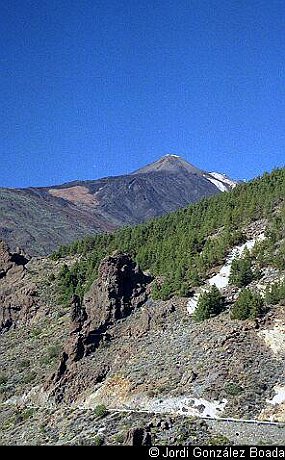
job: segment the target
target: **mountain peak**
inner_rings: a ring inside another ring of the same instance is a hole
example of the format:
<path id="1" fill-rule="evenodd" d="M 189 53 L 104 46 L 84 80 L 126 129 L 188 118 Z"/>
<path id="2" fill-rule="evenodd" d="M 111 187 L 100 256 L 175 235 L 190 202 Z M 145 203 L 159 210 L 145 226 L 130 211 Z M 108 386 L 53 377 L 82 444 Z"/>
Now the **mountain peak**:
<path id="1" fill-rule="evenodd" d="M 171 157 L 172 158 L 180 159 L 182 158 L 178 155 L 174 154 L 168 154 L 164 155 L 161 159 L 163 158 L 167 158 Z"/>
<path id="2" fill-rule="evenodd" d="M 188 173 L 192 173 L 200 175 L 204 175 L 204 171 L 203 171 L 191 164 L 180 156 L 173 154 L 167 154 L 162 157 L 156 161 L 150 164 L 146 165 L 146 166 L 135 171 L 131 174 L 137 174 L 153 172 L 164 172 L 162 171 L 168 172 L 175 173 L 183 171 L 187 171 Z"/>

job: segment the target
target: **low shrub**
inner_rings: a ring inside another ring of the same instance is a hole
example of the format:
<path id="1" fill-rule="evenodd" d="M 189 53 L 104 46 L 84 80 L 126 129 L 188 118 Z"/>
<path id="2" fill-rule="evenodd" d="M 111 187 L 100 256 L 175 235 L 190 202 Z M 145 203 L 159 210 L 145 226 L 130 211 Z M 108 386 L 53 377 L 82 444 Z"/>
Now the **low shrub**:
<path id="1" fill-rule="evenodd" d="M 107 415 L 107 411 L 108 413 L 106 406 L 103 404 L 101 404 L 96 406 L 94 411 L 97 418 L 98 417 L 105 417 L 103 416 Z"/>

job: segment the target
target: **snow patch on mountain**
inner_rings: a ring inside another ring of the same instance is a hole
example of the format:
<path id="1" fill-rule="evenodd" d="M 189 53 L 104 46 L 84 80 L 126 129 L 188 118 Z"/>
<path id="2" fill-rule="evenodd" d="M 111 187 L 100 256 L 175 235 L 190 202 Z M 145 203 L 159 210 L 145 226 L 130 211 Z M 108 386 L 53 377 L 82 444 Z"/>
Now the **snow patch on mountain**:
<path id="1" fill-rule="evenodd" d="M 256 243 L 264 240 L 265 236 L 263 232 L 261 234 L 250 240 L 241 245 L 238 245 L 233 248 L 229 254 L 224 265 L 223 265 L 218 273 L 205 281 L 205 287 L 200 288 L 195 294 L 192 298 L 190 298 L 187 304 L 187 311 L 191 316 L 194 312 L 198 303 L 200 295 L 207 290 L 207 285 L 213 286 L 214 284 L 218 289 L 222 289 L 227 287 L 229 283 L 229 278 L 231 270 L 232 263 L 234 259 L 241 257 L 243 253 L 246 249 L 251 251 Z"/>
<path id="2" fill-rule="evenodd" d="M 275 393 L 276 393 L 274 397 L 270 400 L 267 400 L 268 403 L 273 405 L 278 404 L 285 402 L 285 386 L 283 386 L 277 385 L 274 389 Z"/>
<path id="3" fill-rule="evenodd" d="M 230 188 L 232 188 L 236 187 L 237 183 L 229 178 L 225 175 L 220 173 L 214 172 L 210 172 L 212 173 L 208 173 L 216 179 L 230 186 Z"/>
<path id="4" fill-rule="evenodd" d="M 227 287 L 229 283 L 229 279 L 232 263 L 234 259 L 241 257 L 243 253 L 246 249 L 251 251 L 256 243 L 256 242 L 261 241 L 266 237 L 262 234 L 251 240 L 249 240 L 245 243 L 234 247 L 228 256 L 225 263 L 218 273 L 208 280 L 208 282 L 211 286 L 216 285 L 217 288 L 221 289 Z"/>
<path id="5" fill-rule="evenodd" d="M 212 178 L 213 177 L 203 176 L 205 177 L 212 183 L 221 191 L 223 192 L 227 192 L 229 189 L 224 183 L 216 179 Z"/>
<path id="6" fill-rule="evenodd" d="M 210 401 L 203 398 L 185 397 L 171 397 L 166 399 L 157 398 L 149 399 L 140 405 L 140 409 L 150 411 L 156 413 L 173 413 L 183 415 L 204 417 L 219 418 L 224 410 L 226 405 L 228 401 L 224 399 L 220 401 L 218 400 L 212 400 Z"/>
<path id="7" fill-rule="evenodd" d="M 192 298 L 190 298 L 187 304 L 187 312 L 191 315 L 193 314 L 197 306 L 198 302 L 201 292 L 198 292 L 200 293 L 196 293 Z"/>
<path id="8" fill-rule="evenodd" d="M 279 384 L 274 387 L 275 394 L 271 400 L 267 399 L 266 401 L 267 405 L 261 412 L 259 417 L 260 421 L 264 419 L 274 421 L 285 421 L 285 386 Z"/>
<path id="9" fill-rule="evenodd" d="M 237 184 L 236 182 L 230 179 L 225 175 L 220 173 L 212 172 L 210 173 L 204 174 L 204 177 L 209 181 L 215 185 L 220 191 L 225 192 L 226 192 L 234 188 Z"/>

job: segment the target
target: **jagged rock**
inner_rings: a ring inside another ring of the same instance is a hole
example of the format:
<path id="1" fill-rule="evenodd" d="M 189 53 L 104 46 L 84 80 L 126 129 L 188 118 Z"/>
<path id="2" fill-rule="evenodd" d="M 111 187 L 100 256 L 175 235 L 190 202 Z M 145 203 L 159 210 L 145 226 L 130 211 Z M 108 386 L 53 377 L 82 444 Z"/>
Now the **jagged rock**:
<path id="1" fill-rule="evenodd" d="M 28 257 L 19 251 L 16 253 L 11 253 L 6 243 L 0 240 L 0 332 L 8 331 L 11 327 L 15 327 L 19 324 L 27 324 L 35 315 L 38 309 L 36 300 L 37 290 L 35 284 L 28 282 L 20 282 L 25 278 L 26 270 L 26 264 L 30 261 Z"/>
<path id="2" fill-rule="evenodd" d="M 93 284 L 84 298 L 82 307 L 86 318 L 82 325 L 80 334 L 84 346 L 85 354 L 94 351 L 105 336 L 109 327 L 117 321 L 122 319 L 130 315 L 132 311 L 142 305 L 146 301 L 147 295 L 146 288 L 152 279 L 142 272 L 128 254 L 117 253 L 104 259 L 99 268 L 99 277 Z"/>
<path id="3" fill-rule="evenodd" d="M 135 446 L 151 446 L 151 435 L 149 432 L 142 428 L 131 428 L 127 433 L 125 438 L 124 445 Z"/>
<path id="4" fill-rule="evenodd" d="M 10 254 L 8 245 L 4 242 L 5 241 L 0 240 L 0 268 L 1 272 L 4 271 L 6 267 L 10 265 L 11 254 Z"/>
<path id="5" fill-rule="evenodd" d="M 8 246 L 4 241 L 0 240 L 0 279 L 5 277 L 9 274 L 18 273 L 24 271 L 25 266 L 30 259 L 22 253 L 19 249 L 17 253 L 11 253 Z"/>
<path id="6" fill-rule="evenodd" d="M 80 298 L 76 295 L 74 295 L 71 302 L 71 310 L 70 314 L 71 320 L 71 334 L 74 333 L 80 332 L 81 329 L 84 322 L 87 318 L 86 312 L 84 308 L 83 309 L 81 305 Z"/>
<path id="7" fill-rule="evenodd" d="M 100 265 L 98 273 L 98 278 L 92 285 L 89 291 L 84 298 L 82 304 L 77 296 L 72 299 L 71 312 L 71 329 L 69 339 L 67 340 L 58 370 L 47 384 L 47 388 L 52 384 L 59 382 L 68 369 L 72 371 L 72 366 L 83 357 L 95 351 L 101 342 L 110 340 L 110 336 L 108 332 L 108 328 L 129 315 L 146 301 L 148 294 L 147 286 L 151 282 L 151 278 L 143 273 L 128 254 L 120 253 L 116 253 L 111 256 L 105 258 Z M 100 371 L 97 380 L 100 381 Z"/>

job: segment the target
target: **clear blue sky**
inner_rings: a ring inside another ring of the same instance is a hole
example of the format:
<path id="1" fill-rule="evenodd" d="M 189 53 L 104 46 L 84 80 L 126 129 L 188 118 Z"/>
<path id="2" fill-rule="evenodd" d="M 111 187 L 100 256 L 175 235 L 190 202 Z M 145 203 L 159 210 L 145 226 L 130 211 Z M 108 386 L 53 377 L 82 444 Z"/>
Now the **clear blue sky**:
<path id="1" fill-rule="evenodd" d="M 247 179 L 278 166 L 284 165 L 285 139 L 285 0 L 0 0 L 1 103 L 0 186 L 47 185 L 77 179 L 89 179 L 129 172 L 168 153 L 178 154 L 203 169 L 224 172 L 235 178 Z"/>

